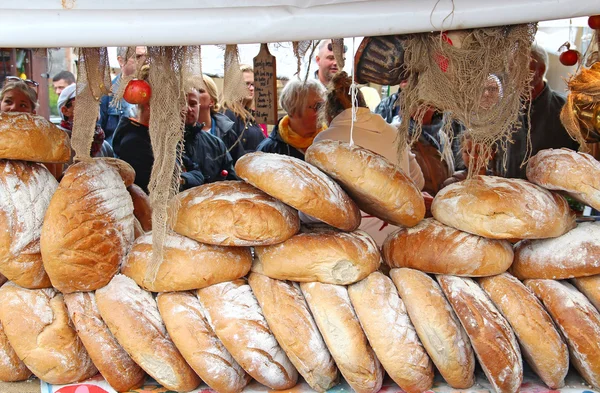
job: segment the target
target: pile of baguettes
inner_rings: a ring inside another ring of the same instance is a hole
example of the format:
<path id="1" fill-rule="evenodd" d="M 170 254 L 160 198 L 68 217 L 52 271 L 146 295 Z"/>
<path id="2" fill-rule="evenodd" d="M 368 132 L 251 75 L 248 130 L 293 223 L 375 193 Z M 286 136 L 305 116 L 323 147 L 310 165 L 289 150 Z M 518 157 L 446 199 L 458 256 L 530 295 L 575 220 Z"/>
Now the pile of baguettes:
<path id="1" fill-rule="evenodd" d="M 564 198 L 548 189 L 560 190 L 599 209 L 600 166 L 592 157 L 566 150 L 545 150 L 532 158 L 527 169 L 530 182 L 483 176 L 449 186 L 437 195 L 431 208 L 435 219 L 424 219 L 425 209 L 421 193 L 397 167 L 370 151 L 341 142 L 323 141 L 308 148 L 305 162 L 277 154 L 250 153 L 239 159 L 235 170 L 246 182 L 219 182 L 187 190 L 172 200 L 172 230 L 164 244 L 164 259 L 155 278 L 148 279 L 152 258 L 152 234 L 143 232 L 149 224 L 149 203 L 142 193 L 130 192 L 134 172 L 119 160 L 93 159 L 71 165 L 59 185 L 40 162 L 65 162 L 70 152 L 59 131 L 42 119 L 26 115 L 0 114 L 0 272 L 10 280 L 0 288 L 0 381 L 17 381 L 34 374 L 49 383 L 62 384 L 83 380 L 99 372 L 118 392 L 141 386 L 146 372 L 171 391 L 190 391 L 203 381 L 220 393 L 238 393 L 253 379 L 275 390 L 295 386 L 299 373 L 314 390 L 322 392 L 338 383 L 340 373 L 357 393 L 374 393 L 380 389 L 384 370 L 407 393 L 429 390 L 435 367 L 452 388 L 465 389 L 474 383 L 475 355 L 496 392 L 517 392 L 522 380 L 522 355 L 549 388 L 560 388 L 571 362 L 590 385 L 600 387 L 600 313 L 600 262 L 600 224 L 577 224 Z M 402 228 L 387 238 L 381 253 L 369 235 L 358 230 L 361 210 Z M 327 224 L 300 228 L 299 211 Z M 60 142 L 66 149 L 60 156 L 52 153 Z M 380 272 L 382 256 L 390 274 Z"/>

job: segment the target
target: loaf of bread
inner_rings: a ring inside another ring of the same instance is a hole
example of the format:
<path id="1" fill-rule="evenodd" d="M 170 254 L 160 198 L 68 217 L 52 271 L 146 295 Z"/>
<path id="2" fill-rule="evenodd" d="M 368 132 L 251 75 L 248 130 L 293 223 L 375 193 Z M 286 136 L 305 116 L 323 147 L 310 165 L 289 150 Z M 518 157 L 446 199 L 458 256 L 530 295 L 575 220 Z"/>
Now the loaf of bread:
<path id="1" fill-rule="evenodd" d="M 495 276 L 482 278 L 478 280 L 482 288 L 488 295 L 497 308 L 510 323 L 517 337 L 525 359 L 546 385 L 552 389 L 557 389 L 564 386 L 564 379 L 569 369 L 569 354 L 568 349 L 549 315 L 535 295 L 517 279 L 508 273 Z"/>
<path id="2" fill-rule="evenodd" d="M 117 158 L 109 157 L 96 157 L 92 160 L 97 161 L 101 161 L 109 165 L 115 169 L 119 174 L 126 188 L 128 188 L 134 184 L 135 176 L 135 171 L 131 165 L 125 161 Z"/>
<path id="3" fill-rule="evenodd" d="M 94 292 L 76 292 L 69 294 L 64 294 L 64 300 L 71 320 L 79 337 L 93 362 L 107 382 L 118 392 L 127 391 L 141 387 L 144 382 L 146 374 L 131 358 L 119 344 L 102 319 L 96 303 Z"/>
<path id="4" fill-rule="evenodd" d="M 513 261 L 513 250 L 509 241 L 489 239 L 467 233 L 445 225 L 430 217 L 422 221 L 416 226 L 412 228 L 402 228 L 388 236 L 383 245 L 382 252 L 385 263 L 392 268 L 398 268 L 407 267 L 430 273 L 475 277 L 499 274 L 507 270 Z"/>
<path id="5" fill-rule="evenodd" d="M 170 292 L 157 295 L 158 308 L 163 319 L 169 335 L 188 363 L 201 378 L 205 382 L 214 390 L 219 393 L 239 393 L 250 381 L 250 377 L 234 359 L 214 333 L 203 315 L 204 311 L 196 295 L 190 292 Z"/>
<path id="6" fill-rule="evenodd" d="M 600 275 L 595 275 L 593 276 L 583 277 L 572 279 L 571 281 L 577 288 L 581 292 L 585 295 L 596 308 L 600 312 Z"/>
<path id="7" fill-rule="evenodd" d="M 300 223 L 297 211 L 261 191 L 249 184 L 241 181 L 223 181 L 203 185 L 189 189 L 177 195 L 171 203 L 172 209 L 178 208 L 173 229 L 180 234 L 207 244 L 230 246 L 252 246 L 267 245 L 279 243 L 291 237 L 298 231 Z"/>
<path id="8" fill-rule="evenodd" d="M 154 292 L 183 291 L 202 288 L 225 281 L 231 281 L 244 276 L 249 272 L 252 262 L 251 253 L 249 247 L 226 247 L 203 244 L 196 241 L 174 233 L 166 235 L 163 252 L 164 258 L 153 281 L 147 281 L 147 273 L 152 261 L 152 233 L 148 233 L 135 241 L 121 268 L 121 272 L 131 278 L 144 289 Z"/>
<path id="9" fill-rule="evenodd" d="M 390 275 L 406 307 L 408 314 L 423 345 L 442 376 L 450 386 L 456 389 L 466 389 L 472 386 L 474 382 L 475 359 L 469 339 L 456 316 L 437 283 L 427 274 L 413 269 L 401 268 L 391 270 Z"/>
<path id="10" fill-rule="evenodd" d="M 345 231 L 352 231 L 358 228 L 361 220 L 360 211 L 356 205 L 338 184 L 314 166 L 296 158 L 279 154 L 259 152 L 254 152 L 242 156 L 237 162 L 235 168 L 237 175 L 249 183 L 298 210 L 332 226 Z"/>
<path id="11" fill-rule="evenodd" d="M 509 324 L 493 304 L 484 292 L 472 279 L 445 275 L 438 275 L 437 279 L 446 297 L 449 301 L 471 341 L 475 353 L 484 372 L 495 391 L 499 393 L 519 392 L 523 376 L 523 368 L 520 350 L 514 333 Z"/>
<path id="12" fill-rule="evenodd" d="M 477 176 L 472 179 L 452 184 L 442 189 L 435 197 L 431 208 L 433 216 L 440 222 L 466 232 L 494 239 L 533 239 L 557 237 L 567 232 L 575 226 L 575 216 L 571 211 L 566 200 L 561 196 L 521 179 L 510 179 L 491 176 Z"/>
<path id="13" fill-rule="evenodd" d="M 41 237 L 41 252 L 45 268 L 54 287 L 64 293 L 95 290 L 106 285 L 117 271 L 134 238 L 134 227 L 133 204 L 121 178 L 113 167 L 101 160 L 74 163 L 66 172 L 51 200 L 44 219 Z"/>
<path id="14" fill-rule="evenodd" d="M 65 163 L 69 161 L 71 157 L 71 149 L 69 137 L 66 133 L 44 118 L 40 116 L 16 112 L 0 112 L 0 159 L 22 160 L 27 161 L 51 163 Z"/>
<path id="15" fill-rule="evenodd" d="M 96 291 L 96 302 L 102 318 L 118 342 L 138 365 L 157 381 L 167 389 L 186 392 L 195 389 L 201 382 L 199 378 L 186 362 L 171 340 L 166 330 L 158 310 L 157 303 L 150 293 L 139 288 L 134 281 L 124 275 L 118 274 L 104 287 Z"/>
<path id="16" fill-rule="evenodd" d="M 5 382 L 14 382 L 28 379 L 32 373 L 19 358 L 9 342 L 1 323 L 0 324 L 0 381 Z"/>
<path id="17" fill-rule="evenodd" d="M 126 188 L 132 198 L 134 209 L 134 215 L 139 221 L 144 231 L 148 232 L 152 230 L 152 209 L 150 199 L 148 195 L 138 186 L 135 183 Z"/>
<path id="18" fill-rule="evenodd" d="M 420 191 L 409 177 L 398 167 L 380 155 L 357 145 L 351 145 L 346 142 L 330 140 L 324 140 L 313 144 L 306 151 L 305 160 L 318 168 L 337 181 L 364 212 L 377 217 L 391 224 L 412 227 L 425 217 L 425 206 L 424 199 Z"/>
<path id="19" fill-rule="evenodd" d="M 600 274 L 600 222 L 587 222 L 579 224 L 569 232 L 557 238 L 538 240 L 525 240 L 518 243 L 515 247 L 515 256 L 513 264 L 510 269 L 511 273 L 521 280 L 528 279 L 562 279 Z"/>
<path id="20" fill-rule="evenodd" d="M 57 182 L 50 172 L 41 164 L 20 161 L 0 160 L 0 272 L 16 284 L 28 288 L 43 288 L 51 286 L 50 280 L 45 272 L 40 251 L 40 237 L 43 220 L 51 198 L 58 186 Z"/>
<path id="21" fill-rule="evenodd" d="M 252 273 L 249 277 L 248 282 L 258 301 L 270 329 L 294 366 L 313 390 L 320 392 L 324 392 L 338 383 L 338 370 L 311 314 L 298 284 L 287 281 L 276 280 L 260 274 Z"/>
<path id="22" fill-rule="evenodd" d="M 342 285 L 346 285 L 359 281 L 378 269 L 381 263 L 381 255 L 373 239 L 363 231 L 358 230 L 350 233 L 342 232 L 330 228 L 314 228 L 307 232 L 301 233 L 280 244 L 264 247 L 256 247 L 255 251 L 258 258 L 252 266 L 252 271 L 277 279 L 304 282 L 310 282 L 314 281 Z"/>
<path id="23" fill-rule="evenodd" d="M 543 303 L 546 308 L 566 339 L 570 352 L 570 359 L 577 370 L 588 384 L 592 385 L 594 389 L 600 389 L 600 314 L 583 294 L 569 283 L 543 279 L 525 280 L 525 283 Z"/>
<path id="24" fill-rule="evenodd" d="M 71 324 L 63 298 L 63 295 L 50 288 L 44 289 L 26 289 L 9 282 L 0 288 L 0 320 L 10 343 L 17 355 L 34 374 L 43 381 L 53 384 L 64 384 L 77 382 L 91 377 L 98 372 Z"/>
<path id="25" fill-rule="evenodd" d="M 575 199 L 600 211 L 600 162 L 590 155 L 585 153 L 579 153 L 565 148 L 560 149 L 548 149 L 542 150 L 528 160 L 526 174 L 529 181 L 550 190 L 563 191 Z"/>
<path id="26" fill-rule="evenodd" d="M 317 325 L 339 369 L 346 381 L 356 393 L 374 393 L 379 391 L 382 384 L 383 370 L 361 327 L 360 323 L 352 306 L 346 287 L 342 286 L 315 282 L 306 282 L 300 284 L 301 289 L 308 304 Z"/>
<path id="27" fill-rule="evenodd" d="M 407 313 L 404 303 L 400 298 L 391 279 L 379 272 L 374 272 L 364 279 L 348 287 L 348 293 L 357 316 L 370 344 L 386 372 L 402 390 L 408 393 L 420 393 L 428 390 L 432 387 L 434 373 L 432 363 L 419 339 Z"/>
<path id="28" fill-rule="evenodd" d="M 234 281 L 217 284 L 198 290 L 197 295 L 205 312 L 205 316 L 216 335 L 238 363 L 255 379 L 262 384 L 276 390 L 288 389 L 294 386 L 297 381 L 298 373 L 283 350 L 279 345 L 268 326 L 260 307 L 250 287 L 244 279 L 239 279 Z"/>

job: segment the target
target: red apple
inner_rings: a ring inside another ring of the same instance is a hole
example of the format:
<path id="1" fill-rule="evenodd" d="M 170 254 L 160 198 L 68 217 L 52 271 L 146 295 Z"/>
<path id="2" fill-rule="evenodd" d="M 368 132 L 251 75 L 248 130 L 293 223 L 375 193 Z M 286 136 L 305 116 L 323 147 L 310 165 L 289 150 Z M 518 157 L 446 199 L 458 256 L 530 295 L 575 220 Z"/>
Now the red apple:
<path id="1" fill-rule="evenodd" d="M 559 60 L 563 65 L 567 66 L 571 66 L 576 65 L 579 59 L 579 54 L 580 53 L 575 50 L 570 49 L 560 54 L 559 59 Z"/>
<path id="2" fill-rule="evenodd" d="M 595 29 L 600 29 L 600 15 L 593 15 L 588 18 L 588 24 L 590 28 Z"/>
<path id="3" fill-rule="evenodd" d="M 147 82 L 143 80 L 133 79 L 128 84 L 124 92 L 123 97 L 128 103 L 133 104 L 143 105 L 148 104 L 152 94 L 151 86 Z"/>

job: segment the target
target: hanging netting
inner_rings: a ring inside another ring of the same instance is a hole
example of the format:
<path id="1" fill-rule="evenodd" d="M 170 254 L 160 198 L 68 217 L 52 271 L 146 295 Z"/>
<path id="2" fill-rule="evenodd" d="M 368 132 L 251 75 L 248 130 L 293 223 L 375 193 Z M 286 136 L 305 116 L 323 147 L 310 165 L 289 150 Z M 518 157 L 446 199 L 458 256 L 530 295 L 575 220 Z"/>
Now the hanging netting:
<path id="1" fill-rule="evenodd" d="M 75 152 L 75 160 L 82 161 L 91 159 L 90 152 L 94 136 L 99 110 L 99 106 L 101 97 L 109 93 L 111 85 L 108 54 L 106 47 L 100 48 L 79 48 L 78 75 L 76 90 L 77 92 L 73 118 L 73 128 L 71 138 L 71 145 Z"/>
<path id="2" fill-rule="evenodd" d="M 528 88 L 531 77 L 529 69 L 530 50 L 537 28 L 537 24 L 524 24 L 451 32 L 447 34 L 427 33 L 407 35 L 403 42 L 405 51 L 404 58 L 408 81 L 401 93 L 401 112 L 403 120 L 399 127 L 399 146 L 405 146 L 403 142 L 414 143 L 420 136 L 423 117 L 432 106 L 445 113 L 446 120 L 443 129 L 451 142 L 453 137 L 452 122 L 457 121 L 465 125 L 466 135 L 473 143 L 479 145 L 480 151 L 477 162 L 470 162 L 469 173 L 476 173 L 487 164 L 492 150 L 498 143 L 505 152 L 511 134 L 519 124 L 519 115 L 524 109 L 524 102 L 529 100 L 530 93 Z M 410 130 L 410 117 L 415 120 L 415 126 Z M 450 149 L 451 143 L 447 143 L 444 149 Z"/>
<path id="3" fill-rule="evenodd" d="M 313 42 L 310 40 L 305 40 L 303 41 L 292 41 L 292 47 L 293 53 L 296 58 L 297 62 L 297 70 L 294 76 L 299 76 L 301 71 L 302 61 L 307 52 L 310 48 Z"/>
<path id="4" fill-rule="evenodd" d="M 331 40 L 332 44 L 332 51 L 334 55 L 334 57 L 336 61 L 338 70 L 343 70 L 345 65 L 345 61 L 344 42 L 343 38 L 341 39 L 333 39 Z"/>
<path id="5" fill-rule="evenodd" d="M 223 102 L 238 102 L 243 100 L 248 94 L 248 89 L 244 81 L 242 72 L 240 68 L 239 54 L 237 45 L 226 45 L 224 60 L 224 70 L 223 93 Z"/>

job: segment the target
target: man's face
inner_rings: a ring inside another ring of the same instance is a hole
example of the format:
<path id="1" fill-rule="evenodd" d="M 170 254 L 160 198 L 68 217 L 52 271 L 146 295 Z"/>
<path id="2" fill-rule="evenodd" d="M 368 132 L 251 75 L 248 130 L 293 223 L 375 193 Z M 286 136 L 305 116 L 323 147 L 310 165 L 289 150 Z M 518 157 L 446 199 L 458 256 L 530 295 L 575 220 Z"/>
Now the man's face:
<path id="1" fill-rule="evenodd" d="M 186 94 L 187 109 L 185 115 L 185 125 L 194 125 L 198 121 L 200 104 L 200 96 L 198 92 L 194 90 Z"/>
<path id="2" fill-rule="evenodd" d="M 254 97 L 254 76 L 253 72 L 243 72 L 243 79 L 248 89 L 248 96 L 245 96 L 246 100 L 251 101 Z"/>
<path id="3" fill-rule="evenodd" d="M 67 101 L 64 106 L 61 107 L 61 111 L 63 115 L 71 121 L 73 121 L 75 98 L 74 98 Z"/>
<path id="4" fill-rule="evenodd" d="M 136 47 L 136 51 L 135 55 L 129 57 L 125 63 L 124 58 L 118 57 L 119 64 L 120 64 L 123 76 L 128 76 L 133 75 L 137 68 L 139 68 L 146 60 L 146 47 L 142 46 Z"/>
<path id="5" fill-rule="evenodd" d="M 57 95 L 61 95 L 60 94 L 69 84 L 68 82 L 63 79 L 61 79 L 57 81 L 53 81 L 53 87 Z"/>
<path id="6" fill-rule="evenodd" d="M 319 53 L 316 57 L 316 62 L 319 68 L 318 73 L 319 78 L 322 84 L 326 84 L 330 82 L 332 78 L 338 71 L 338 67 L 333 53 L 328 47 L 332 40 L 328 40 L 326 44 L 319 50 Z"/>

